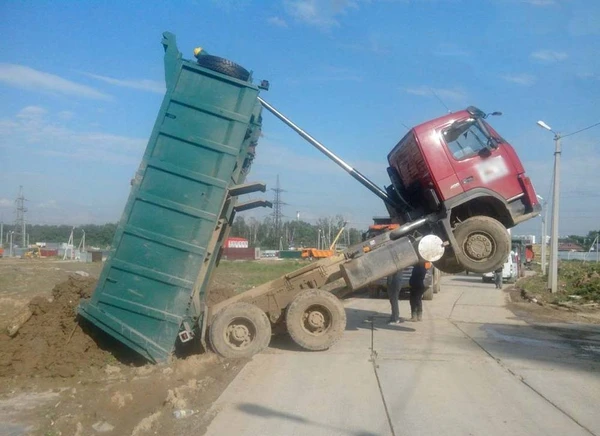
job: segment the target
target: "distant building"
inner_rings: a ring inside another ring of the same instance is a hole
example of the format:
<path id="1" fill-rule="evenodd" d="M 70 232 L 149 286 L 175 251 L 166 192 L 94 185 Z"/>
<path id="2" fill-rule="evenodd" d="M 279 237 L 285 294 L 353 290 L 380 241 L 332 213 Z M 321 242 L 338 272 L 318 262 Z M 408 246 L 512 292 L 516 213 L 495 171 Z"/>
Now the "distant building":
<path id="1" fill-rule="evenodd" d="M 247 239 L 238 237 L 230 237 L 225 240 L 225 245 L 224 243 L 225 248 L 248 248 L 249 246 L 249 242 Z"/>
<path id="2" fill-rule="evenodd" d="M 581 252 L 585 251 L 582 246 L 576 243 L 570 242 L 565 242 L 563 243 L 559 243 L 558 247 L 558 251 L 566 251 L 577 252 Z"/>
<path id="3" fill-rule="evenodd" d="M 536 242 L 536 236 L 534 235 L 515 235 L 511 238 L 514 240 L 520 240 L 525 244 L 535 244 Z"/>

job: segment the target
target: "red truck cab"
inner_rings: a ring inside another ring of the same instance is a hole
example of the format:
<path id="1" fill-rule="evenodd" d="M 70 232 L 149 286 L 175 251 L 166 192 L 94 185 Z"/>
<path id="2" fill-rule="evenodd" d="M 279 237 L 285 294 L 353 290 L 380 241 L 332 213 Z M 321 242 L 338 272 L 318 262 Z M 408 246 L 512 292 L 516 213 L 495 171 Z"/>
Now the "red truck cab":
<path id="1" fill-rule="evenodd" d="M 388 172 L 392 185 L 386 189 L 399 206 L 396 210 L 390 210 L 390 215 L 402 224 L 427 216 L 435 215 L 439 219 L 431 221 L 433 230 L 450 243 L 446 253 L 436 266 L 445 272 L 457 272 L 466 269 L 475 272 L 486 272 L 498 261 L 505 259 L 510 249 L 510 240 L 505 230 L 538 215 L 541 208 L 532 184 L 512 146 L 501 137 L 486 121 L 487 115 L 482 111 L 472 106 L 464 110 L 449 114 L 413 127 L 388 154 Z"/>

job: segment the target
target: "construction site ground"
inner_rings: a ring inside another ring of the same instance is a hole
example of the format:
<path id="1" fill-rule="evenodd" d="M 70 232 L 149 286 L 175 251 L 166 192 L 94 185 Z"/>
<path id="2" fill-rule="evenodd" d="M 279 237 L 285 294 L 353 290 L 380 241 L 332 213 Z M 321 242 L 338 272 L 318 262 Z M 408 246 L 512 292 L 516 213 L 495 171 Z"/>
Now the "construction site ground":
<path id="1" fill-rule="evenodd" d="M 76 322 L 74 314 L 78 299 L 90 295 L 102 265 L 44 259 L 0 259 L 0 435 L 119 435 L 224 434 L 271 435 L 292 434 L 368 436 L 410 434 L 600 434 L 600 421 L 595 410 L 595 401 L 600 395 L 600 329 L 576 313 L 539 305 L 523 298 L 519 290 L 507 287 L 501 291 L 471 275 L 443 276 L 441 293 L 425 304 L 424 322 L 388 326 L 389 304 L 385 299 L 371 299 L 359 294 L 344 300 L 349 324 L 341 342 L 326 352 L 301 351 L 287 336 L 275 336 L 268 350 L 248 361 L 223 360 L 210 353 L 177 358 L 165 365 L 149 365 L 128 349 Z M 299 267 L 302 262 L 270 260 L 252 263 L 227 262 L 217 269 L 209 300 L 213 303 Z M 10 320 L 28 306 L 33 314 L 12 340 L 4 332 Z M 191 409 L 194 415 L 177 420 L 172 412 Z M 401 316 L 408 314 L 408 300 L 401 301 Z"/>
<path id="2" fill-rule="evenodd" d="M 182 434 L 191 429 L 198 435 L 210 420 L 207 410 L 243 366 L 246 361 L 224 360 L 211 353 L 200 354 L 192 352 L 163 365 L 149 364 L 127 348 L 83 322 L 76 321 L 75 309 L 80 299 L 91 295 L 103 265 L 99 263 L 86 263 L 53 259 L 14 259 L 2 258 L 0 264 L 0 435 L 83 435 L 102 434 L 109 435 Z M 212 304 L 299 267 L 299 261 L 270 261 L 255 262 L 224 262 L 216 271 L 208 301 Z M 29 310 L 31 316 L 11 339 L 5 331 L 14 319 Z M 172 412 L 190 409 L 203 420 L 175 419 Z"/>

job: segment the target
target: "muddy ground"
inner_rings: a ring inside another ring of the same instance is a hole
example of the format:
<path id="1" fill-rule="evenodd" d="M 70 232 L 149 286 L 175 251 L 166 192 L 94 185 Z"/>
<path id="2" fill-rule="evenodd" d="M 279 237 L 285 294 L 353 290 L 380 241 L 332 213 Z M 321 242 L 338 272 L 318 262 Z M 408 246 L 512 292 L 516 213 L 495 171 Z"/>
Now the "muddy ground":
<path id="1" fill-rule="evenodd" d="M 554 304 L 550 302 L 551 298 L 551 294 L 547 293 L 532 294 L 524 291 L 517 285 L 506 290 L 510 296 L 510 302 L 507 307 L 518 316 L 535 322 L 550 323 L 562 322 L 567 323 L 581 323 L 600 324 L 600 304 Z"/>
<path id="2" fill-rule="evenodd" d="M 85 323 L 76 321 L 76 307 L 80 299 L 91 296 L 102 265 L 46 260 L 0 259 L 0 392 L 0 435 L 126 435 L 202 433 L 212 418 L 206 414 L 211 405 L 244 365 L 244 361 L 223 360 L 213 354 L 191 354 L 164 365 L 151 365 L 123 346 Z M 230 272 L 224 276 L 216 276 L 210 301 L 215 303 L 233 294 L 242 278 Z M 12 338 L 6 332 L 15 315 L 24 313 L 27 320 Z M 174 411 L 191 410 L 192 415 L 179 419 L 174 418 Z"/>

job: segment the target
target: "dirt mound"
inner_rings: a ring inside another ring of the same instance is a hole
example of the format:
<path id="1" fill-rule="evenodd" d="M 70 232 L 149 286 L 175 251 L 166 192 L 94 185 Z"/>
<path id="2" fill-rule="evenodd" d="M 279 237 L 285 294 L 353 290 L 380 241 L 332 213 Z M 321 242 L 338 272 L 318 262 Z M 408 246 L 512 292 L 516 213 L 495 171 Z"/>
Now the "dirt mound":
<path id="1" fill-rule="evenodd" d="M 231 287 L 214 287 L 216 288 L 211 288 L 207 294 L 206 299 L 206 304 L 210 307 L 232 297 L 236 294 L 235 289 Z"/>
<path id="2" fill-rule="evenodd" d="M 15 375 L 28 376 L 73 377 L 83 370 L 92 367 L 101 367 L 114 360 L 111 353 L 100 348 L 94 337 L 100 333 L 94 331 L 90 337 L 90 326 L 77 321 L 76 308 L 81 298 L 90 298 L 97 280 L 93 278 L 82 278 L 71 276 L 68 280 L 55 286 L 50 300 L 43 297 L 36 297 L 28 304 L 32 315 L 23 325 L 12 339 L 5 333 L 0 334 L 0 376 L 11 376 Z"/>

